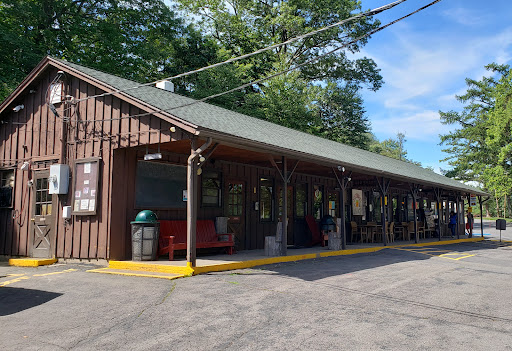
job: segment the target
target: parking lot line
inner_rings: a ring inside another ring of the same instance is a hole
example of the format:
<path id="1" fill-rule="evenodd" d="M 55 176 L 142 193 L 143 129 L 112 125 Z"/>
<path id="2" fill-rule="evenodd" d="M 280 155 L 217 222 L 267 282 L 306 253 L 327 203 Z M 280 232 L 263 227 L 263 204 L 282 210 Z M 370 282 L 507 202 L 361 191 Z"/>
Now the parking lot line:
<path id="1" fill-rule="evenodd" d="M 454 260 L 459 260 L 470 257 L 475 256 L 474 254 L 470 254 L 462 252 L 453 252 L 449 250 L 440 250 L 433 248 L 428 247 L 424 247 L 420 249 L 416 248 L 393 248 L 393 249 L 412 252 L 427 255 L 433 257 L 439 257 Z M 448 257 L 450 256 L 457 256 L 455 257 Z"/>

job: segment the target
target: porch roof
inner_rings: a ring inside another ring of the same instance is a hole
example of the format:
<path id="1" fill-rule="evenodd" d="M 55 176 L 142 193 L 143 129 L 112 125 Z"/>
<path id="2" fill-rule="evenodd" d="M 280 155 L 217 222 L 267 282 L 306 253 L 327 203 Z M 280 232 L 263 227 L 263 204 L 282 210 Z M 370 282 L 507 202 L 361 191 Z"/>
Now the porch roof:
<path id="1" fill-rule="evenodd" d="M 278 125 L 259 119 L 206 103 L 197 103 L 191 106 L 179 107 L 193 102 L 196 100 L 151 86 L 145 86 L 139 88 L 125 91 L 121 94 L 138 100 L 153 107 L 159 111 L 164 109 L 171 118 L 176 118 L 193 126 L 197 130 L 199 135 L 211 136 L 218 140 L 222 140 L 275 153 L 286 154 L 301 158 L 332 165 L 340 165 L 358 172 L 404 180 L 409 182 L 418 183 L 465 193 L 471 193 L 479 195 L 488 195 L 486 192 L 453 179 L 441 175 L 413 164 L 391 158 Z M 54 61 L 84 74 L 112 88 L 121 90 L 134 87 L 139 83 L 79 65 L 49 57 L 49 61 Z"/>

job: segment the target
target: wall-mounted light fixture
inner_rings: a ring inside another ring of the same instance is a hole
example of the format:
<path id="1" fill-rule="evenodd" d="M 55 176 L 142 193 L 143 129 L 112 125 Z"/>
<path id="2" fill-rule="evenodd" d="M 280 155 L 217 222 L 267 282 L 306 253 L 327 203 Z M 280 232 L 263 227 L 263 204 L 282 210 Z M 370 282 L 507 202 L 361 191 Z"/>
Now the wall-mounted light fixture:
<path id="1" fill-rule="evenodd" d="M 17 113 L 18 112 L 22 110 L 22 108 L 23 110 L 25 106 L 22 104 L 20 104 L 13 108 L 13 111 Z"/>

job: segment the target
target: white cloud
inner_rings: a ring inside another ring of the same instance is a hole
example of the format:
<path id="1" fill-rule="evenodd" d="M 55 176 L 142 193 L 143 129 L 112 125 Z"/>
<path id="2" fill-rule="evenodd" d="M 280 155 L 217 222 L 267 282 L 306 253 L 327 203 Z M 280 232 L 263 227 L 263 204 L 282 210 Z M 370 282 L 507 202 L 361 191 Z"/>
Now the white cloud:
<path id="1" fill-rule="evenodd" d="M 487 15 L 483 15 L 475 11 L 470 10 L 466 8 L 456 8 L 454 9 L 448 9 L 441 12 L 442 15 L 452 21 L 465 26 L 479 26 L 488 23 L 491 17 Z"/>
<path id="2" fill-rule="evenodd" d="M 393 117 L 384 119 L 372 120 L 372 126 L 375 133 L 393 136 L 400 132 L 404 133 L 406 135 L 406 139 L 414 139 L 428 141 L 438 140 L 438 136 L 443 130 L 443 125 L 440 123 L 438 111 L 424 111 L 399 117 Z"/>
<path id="3" fill-rule="evenodd" d="M 506 62 L 512 55 L 512 27 L 508 27 L 496 34 L 484 36 L 468 35 L 462 38 L 452 35 L 438 35 L 434 36 L 430 33 L 408 31 L 409 25 L 403 25 L 394 29 L 386 40 L 385 49 L 378 41 L 376 45 L 368 45 L 360 54 L 373 58 L 381 70 L 385 83 L 382 89 L 375 93 L 365 93 L 364 97 L 367 102 L 373 129 L 376 134 L 394 136 L 399 131 L 405 131 L 408 138 L 422 140 L 433 139 L 438 140 L 437 136 L 443 127 L 439 120 L 438 110 L 458 110 L 463 106 L 455 100 L 455 95 L 462 95 L 466 92 L 465 77 L 478 79 L 490 73 L 483 68 L 487 64 L 494 61 L 501 63 Z"/>

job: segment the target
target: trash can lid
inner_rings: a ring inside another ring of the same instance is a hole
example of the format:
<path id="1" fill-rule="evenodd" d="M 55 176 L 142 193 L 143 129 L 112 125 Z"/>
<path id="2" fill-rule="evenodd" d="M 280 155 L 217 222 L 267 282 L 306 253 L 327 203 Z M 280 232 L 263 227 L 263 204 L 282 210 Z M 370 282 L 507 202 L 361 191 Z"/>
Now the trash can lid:
<path id="1" fill-rule="evenodd" d="M 158 219 L 155 213 L 149 210 L 143 210 L 138 213 L 133 223 L 156 223 Z"/>

